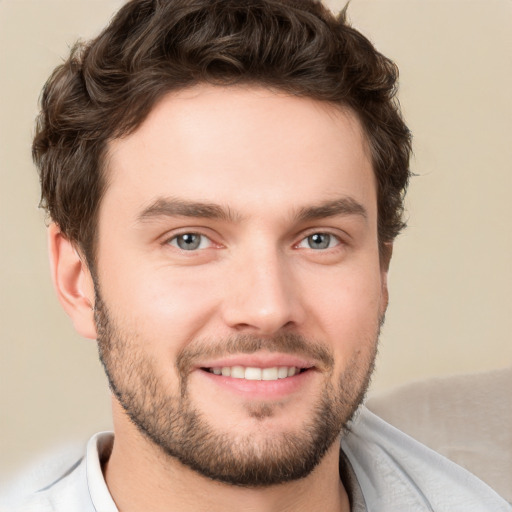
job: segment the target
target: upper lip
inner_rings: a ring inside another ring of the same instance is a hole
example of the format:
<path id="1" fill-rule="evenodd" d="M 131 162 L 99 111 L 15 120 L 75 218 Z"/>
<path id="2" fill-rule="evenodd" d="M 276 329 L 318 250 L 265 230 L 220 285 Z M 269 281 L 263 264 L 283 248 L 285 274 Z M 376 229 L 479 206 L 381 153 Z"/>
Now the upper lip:
<path id="1" fill-rule="evenodd" d="M 228 367 L 237 366 L 262 368 L 279 367 L 286 367 L 309 368 L 316 366 L 314 361 L 297 356 L 288 354 L 276 353 L 257 353 L 253 354 L 235 354 L 220 358 L 204 361 L 197 365 L 196 368 L 205 368 Z"/>

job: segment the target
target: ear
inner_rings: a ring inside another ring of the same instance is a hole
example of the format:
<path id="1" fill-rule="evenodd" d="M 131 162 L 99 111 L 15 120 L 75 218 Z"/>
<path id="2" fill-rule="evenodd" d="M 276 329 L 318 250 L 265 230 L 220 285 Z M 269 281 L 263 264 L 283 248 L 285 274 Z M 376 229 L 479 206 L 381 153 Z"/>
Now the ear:
<path id="1" fill-rule="evenodd" d="M 381 295 L 382 299 L 381 306 L 381 316 L 383 317 L 386 311 L 389 302 L 388 281 L 388 273 L 391 259 L 393 251 L 393 242 L 383 243 L 380 253 L 381 282 Z"/>
<path id="2" fill-rule="evenodd" d="M 53 223 L 48 227 L 48 241 L 52 278 L 58 298 L 62 306 L 71 319 L 76 331 L 85 338 L 96 339 L 97 335 L 94 317 L 94 285 L 90 271 L 85 261 L 81 258 L 73 244 L 63 235 L 57 224 Z"/>

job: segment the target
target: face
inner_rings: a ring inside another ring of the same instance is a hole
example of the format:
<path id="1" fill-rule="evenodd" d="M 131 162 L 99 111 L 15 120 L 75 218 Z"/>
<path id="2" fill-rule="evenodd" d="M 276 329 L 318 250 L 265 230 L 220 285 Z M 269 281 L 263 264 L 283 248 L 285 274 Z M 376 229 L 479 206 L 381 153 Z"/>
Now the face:
<path id="1" fill-rule="evenodd" d="M 116 398 L 141 433 L 169 455 L 208 477 L 239 485 L 264 486 L 304 477 L 320 462 L 363 397 L 373 365 L 380 322 L 386 307 L 385 272 L 378 257 L 376 184 L 359 122 L 350 112 L 323 103 L 256 88 L 200 86 L 166 96 L 134 133 L 110 144 L 108 163 L 108 187 L 100 209 L 96 277 L 96 320 L 101 357 Z"/>

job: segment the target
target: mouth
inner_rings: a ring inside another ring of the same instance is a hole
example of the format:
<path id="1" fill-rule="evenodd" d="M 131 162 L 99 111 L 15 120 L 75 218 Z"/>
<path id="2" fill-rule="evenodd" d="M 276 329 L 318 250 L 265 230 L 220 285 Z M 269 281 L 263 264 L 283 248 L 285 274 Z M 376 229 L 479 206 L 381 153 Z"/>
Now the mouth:
<path id="1" fill-rule="evenodd" d="M 240 379 L 250 381 L 275 381 L 290 378 L 310 370 L 313 368 L 291 366 L 258 367 L 235 365 L 233 366 L 202 367 L 201 370 L 218 376 L 229 377 L 233 379 Z"/>

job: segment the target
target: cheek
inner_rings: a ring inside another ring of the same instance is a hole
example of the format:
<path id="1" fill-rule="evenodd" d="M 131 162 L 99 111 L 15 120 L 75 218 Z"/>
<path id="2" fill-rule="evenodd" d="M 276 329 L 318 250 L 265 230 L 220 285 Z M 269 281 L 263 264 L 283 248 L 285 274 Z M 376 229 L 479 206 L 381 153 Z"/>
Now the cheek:
<path id="1" fill-rule="evenodd" d="M 168 267 L 145 269 L 141 266 L 129 269 L 120 263 L 100 280 L 102 296 L 117 324 L 122 326 L 123 331 L 133 333 L 148 346 L 166 346 L 172 353 L 184 347 L 190 340 L 195 338 L 211 316 L 218 302 L 214 290 L 209 288 L 207 277 L 196 271 L 195 275 L 189 268 L 176 270 Z"/>
<path id="2" fill-rule="evenodd" d="M 334 350 L 343 354 L 345 360 L 351 353 L 364 347 L 370 347 L 374 345 L 379 329 L 383 298 L 381 291 L 381 276 L 379 271 L 374 271 L 363 268 L 353 267 L 331 275 L 323 282 L 323 286 L 317 286 L 312 302 L 313 314 L 323 331 L 320 335 L 326 337 L 332 345 Z"/>

